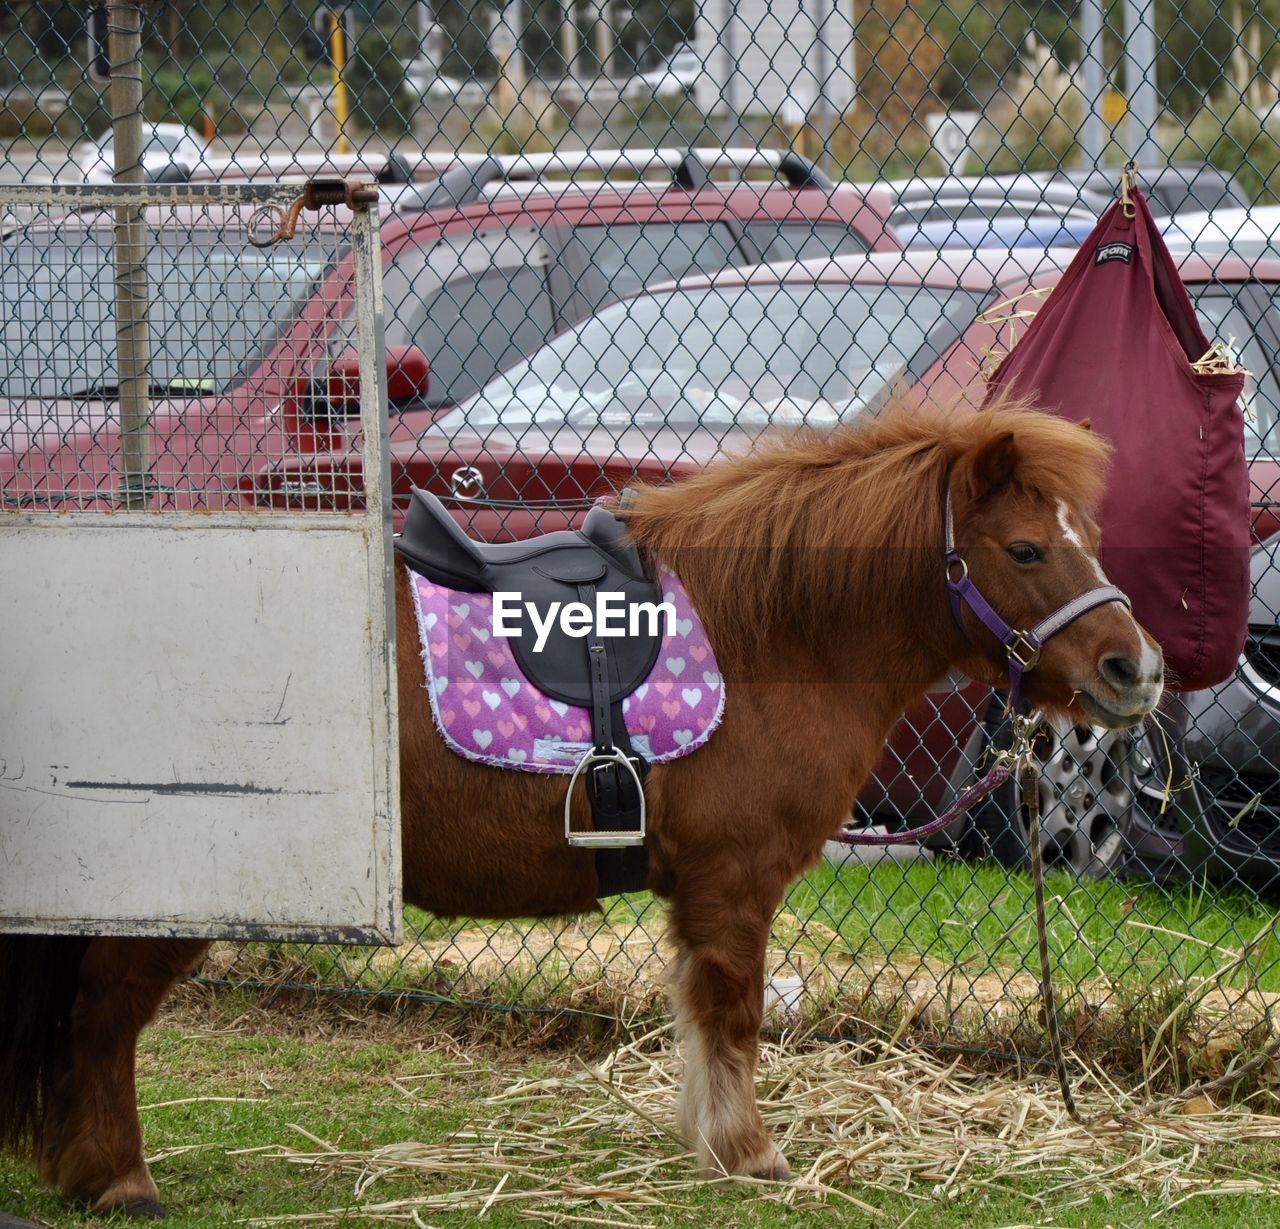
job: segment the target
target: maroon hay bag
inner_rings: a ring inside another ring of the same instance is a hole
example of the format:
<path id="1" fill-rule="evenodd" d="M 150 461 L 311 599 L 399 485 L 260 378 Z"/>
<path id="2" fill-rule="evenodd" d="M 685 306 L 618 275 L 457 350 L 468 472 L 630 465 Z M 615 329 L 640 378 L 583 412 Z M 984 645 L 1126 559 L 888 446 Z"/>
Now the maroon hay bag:
<path id="1" fill-rule="evenodd" d="M 1108 486 L 1099 517 L 1103 536 L 1100 562 L 1111 580 L 1131 597 L 1136 618 L 1163 645 L 1170 688 L 1189 691 L 1218 683 L 1232 675 L 1245 642 L 1250 598 L 1250 512 L 1243 415 L 1238 405 L 1244 374 L 1199 375 L 1191 365 L 1211 348 L 1141 192 L 1132 192 L 1134 217 L 1127 217 L 1119 200 L 1106 212 L 1024 334 L 996 371 L 987 400 L 1001 393 L 1032 398 L 1050 410 L 1074 418 L 1086 418 L 1114 446 Z"/>

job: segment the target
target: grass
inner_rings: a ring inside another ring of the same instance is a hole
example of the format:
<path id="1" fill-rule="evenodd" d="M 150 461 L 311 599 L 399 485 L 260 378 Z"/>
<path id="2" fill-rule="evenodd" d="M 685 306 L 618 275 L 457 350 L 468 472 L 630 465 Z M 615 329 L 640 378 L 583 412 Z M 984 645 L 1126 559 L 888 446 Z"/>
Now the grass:
<path id="1" fill-rule="evenodd" d="M 1051 1164 L 1050 1142 L 1073 1134 L 1053 1117 L 1053 1093 L 966 1076 L 903 1054 L 896 1061 L 897 1078 L 910 1081 L 917 1067 L 925 1109 L 914 1108 L 910 1083 L 877 1108 L 873 1054 L 851 1060 L 827 1048 L 793 1060 L 767 1056 L 760 1087 L 779 1128 L 793 1116 L 794 1085 L 807 1070 L 829 1105 L 800 1118 L 787 1150 L 802 1167 L 866 1118 L 872 1142 L 823 1195 L 771 1185 L 696 1184 L 669 1130 L 664 1088 L 674 1070 L 661 1053 L 630 1055 L 630 1075 L 617 1077 L 627 1099 L 652 1096 L 661 1103 L 652 1124 L 582 1074 L 581 1058 L 597 1061 L 601 1055 L 502 1047 L 450 1032 L 435 1013 L 416 1011 L 395 1016 L 263 1010 L 241 993 L 188 991 L 141 1044 L 139 1086 L 145 1136 L 173 1229 L 218 1226 L 333 1211 L 349 1226 L 413 1222 L 406 1208 L 363 1216 L 360 1206 L 422 1200 L 418 1223 L 449 1227 L 473 1224 L 504 1172 L 511 1178 L 483 1218 L 490 1225 L 565 1223 L 730 1226 L 794 1226 L 817 1223 L 952 1226 L 1137 1226 L 1163 1215 L 1168 1224 L 1280 1226 L 1280 1119 L 1242 1116 L 1239 1141 L 1231 1124 L 1147 1134 L 1120 1145 L 1074 1133 L 1072 1146 Z M 0 1206 L 62 1229 L 87 1229 L 105 1222 L 40 1190 L 25 1165 L 1 1158 Z M 971 1161 L 971 1148 L 1002 1146 L 996 1131 L 979 1138 L 972 1124 L 1005 1096 L 1010 1114 L 1032 1091 L 1038 1099 L 1025 1126 L 1025 1157 Z M 973 1098 L 973 1111 L 956 1118 L 954 1128 L 930 1126 L 928 1099 L 940 1083 Z M 588 1193 L 571 1206 L 520 1199 L 521 1187 L 546 1182 Z M 663 1177 L 656 1186 L 649 1173 L 599 1180 L 637 1155 Z M 942 1166 L 913 1159 L 929 1131 Z M 368 1158 L 394 1144 L 393 1162 L 380 1173 Z M 378 1178 L 356 1198 L 356 1173 Z M 599 1113 L 599 1124 L 583 1134 L 582 1117 Z M 842 1101 L 834 1097 L 838 1080 L 852 1081 Z M 659 1203 L 645 1202 L 653 1188 L 668 1192 Z M 352 1154 L 352 1163 L 332 1155 L 333 1148 Z M 413 1157 L 437 1158 L 413 1168 Z"/>
<path id="2" fill-rule="evenodd" d="M 911 953 L 931 960 L 1008 971 L 1035 970 L 1036 942 L 1029 877 L 992 866 L 944 861 L 817 869 L 800 881 L 789 895 L 783 913 L 825 926 L 851 953 Z M 1181 979 L 1211 976 L 1225 963 L 1225 954 L 1266 933 L 1277 916 L 1253 895 L 1210 890 L 1194 883 L 1168 888 L 1106 880 L 1079 880 L 1067 874 L 1050 872 L 1046 880 L 1047 895 L 1058 903 L 1051 906 L 1050 932 L 1063 977 L 1070 982 L 1100 975 L 1114 979 L 1172 974 Z M 1266 944 L 1255 963 L 1257 989 L 1280 991 L 1280 963 L 1274 945 Z"/>
<path id="3" fill-rule="evenodd" d="M 943 861 L 818 867 L 796 884 L 776 918 L 769 962 L 772 978 L 802 978 L 805 988 L 794 1024 L 820 1035 L 904 1040 L 998 1065 L 1046 1057 L 1046 1037 L 1039 992 L 1030 878 L 992 866 Z M 1072 1051 L 1114 1072 L 1121 1085 L 1174 1091 L 1198 1079 L 1217 1076 L 1271 1040 L 1280 979 L 1275 917 L 1257 898 L 1186 884 L 1173 888 L 1049 875 L 1050 940 L 1062 1027 Z M 465 919 L 445 921 L 409 910 L 413 941 L 396 950 L 277 945 L 217 946 L 205 975 L 288 991 L 294 988 L 349 987 L 388 1002 L 400 997 L 496 1006 L 525 1018 L 530 1010 L 563 1041 L 571 1035 L 597 1043 L 666 1017 L 661 907 L 645 894 L 612 901 L 603 918 L 494 924 Z M 1266 1074 L 1239 1089 L 1245 1097 L 1267 1083 Z"/>
<path id="4" fill-rule="evenodd" d="M 1030 878 L 995 866 L 941 860 L 931 863 L 823 864 L 801 879 L 790 892 L 775 922 L 772 950 L 776 970 L 801 976 L 835 994 L 861 993 L 887 972 L 927 965 L 932 972 L 957 971 L 985 996 L 1038 974 Z M 222 950 L 207 972 L 234 980 L 317 985 L 506 1003 L 521 1007 L 574 1005 L 587 988 L 600 1001 L 630 994 L 634 1003 L 661 990 L 663 910 L 643 894 L 614 900 L 599 921 L 486 923 L 467 918 L 444 921 L 412 909 L 406 915 L 412 941 L 395 953 L 353 948 L 262 945 Z M 1096 1000 L 1137 1001 L 1153 984 L 1191 990 L 1213 984 L 1230 993 L 1280 993 L 1280 953 L 1273 912 L 1250 894 L 1211 890 L 1197 884 L 1163 887 L 1049 873 L 1050 941 L 1060 980 L 1068 986 L 1091 985 Z"/>

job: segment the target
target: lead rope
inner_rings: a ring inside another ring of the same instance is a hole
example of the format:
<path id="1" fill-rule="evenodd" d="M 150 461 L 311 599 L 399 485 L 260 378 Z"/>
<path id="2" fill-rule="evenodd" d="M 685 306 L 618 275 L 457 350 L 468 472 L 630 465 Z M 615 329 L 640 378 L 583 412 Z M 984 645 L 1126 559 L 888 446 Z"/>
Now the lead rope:
<path id="1" fill-rule="evenodd" d="M 1136 1126 L 1140 1117 L 1160 1116 L 1191 1099 L 1230 1088 L 1280 1055 L 1280 1036 L 1239 1067 L 1209 1081 L 1201 1081 L 1164 1099 L 1150 1099 L 1131 1113 L 1111 1107 L 1089 1117 L 1081 1114 L 1074 1098 L 1061 1035 L 1049 951 L 1040 812 L 1040 770 L 1032 744 L 1042 720 L 1037 712 L 1027 716 L 1013 713 L 1011 747 L 996 754 L 994 764 L 982 780 L 964 792 L 942 816 L 919 827 L 888 833 L 873 833 L 842 830 L 834 839 L 848 845 L 894 845 L 921 840 L 948 826 L 1015 774 L 1020 786 L 1021 804 L 1027 812 L 1034 905 L 1040 972 L 1039 987 L 1054 1068 L 1067 1114 L 1079 1126 L 1090 1129 L 1108 1121 L 1118 1126 Z"/>
<path id="2" fill-rule="evenodd" d="M 1063 1046 L 1051 971 L 1044 886 L 1043 852 L 1041 846 L 1040 793 L 1040 768 L 1031 749 L 1031 740 L 1038 722 L 1038 718 L 1024 718 L 1014 715 L 1014 753 L 1020 761 L 1021 802 L 1028 815 L 1029 843 L 1040 970 L 1040 991 L 1051 1052 L 1063 1102 L 1069 1117 L 1081 1127 L 1091 1127 L 1110 1117 L 1118 1121 L 1124 1116 L 1113 1110 L 1086 1117 L 1081 1114 L 1075 1102 Z M 1019 732 L 1018 723 L 1025 723 L 1023 730 Z"/>
<path id="3" fill-rule="evenodd" d="M 1040 968 L 1040 990 L 1052 1058 L 1064 1105 L 1071 1120 L 1084 1128 L 1092 1128 L 1110 1120 L 1118 1126 L 1136 1125 L 1138 1118 L 1160 1116 L 1192 1099 L 1230 1088 L 1280 1055 L 1280 1035 L 1240 1066 L 1209 1081 L 1201 1081 L 1163 1099 L 1149 1099 L 1135 1111 L 1128 1113 L 1112 1108 L 1087 1116 L 1081 1114 L 1075 1101 L 1063 1047 L 1051 971 L 1044 886 L 1043 852 L 1041 847 L 1040 770 L 1031 748 L 1031 741 L 1039 724 L 1039 717 L 1015 717 L 1013 747 L 1007 754 L 1018 762 L 1022 804 L 1028 815 L 1030 855 Z"/>

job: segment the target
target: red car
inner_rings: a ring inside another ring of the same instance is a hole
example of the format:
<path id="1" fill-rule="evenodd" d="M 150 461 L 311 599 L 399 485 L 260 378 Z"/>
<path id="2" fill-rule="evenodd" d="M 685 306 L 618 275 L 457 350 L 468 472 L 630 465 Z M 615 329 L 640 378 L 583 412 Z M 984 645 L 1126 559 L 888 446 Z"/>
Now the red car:
<path id="1" fill-rule="evenodd" d="M 477 537 L 519 538 L 577 521 L 594 499 L 633 480 L 660 481 L 695 470 L 722 450 L 745 447 L 762 430 L 799 423 L 823 427 L 873 404 L 899 379 L 944 396 L 970 388 L 983 364 L 1008 347 L 1012 309 L 1036 302 L 1024 292 L 1051 288 L 1072 254 L 911 252 L 733 270 L 662 286 L 606 308 L 504 373 L 475 396 L 421 430 L 403 418 L 393 432 L 392 467 L 397 492 L 413 483 L 454 501 L 460 518 Z M 1185 257 L 1181 270 L 1211 336 L 1234 337 L 1245 366 L 1258 374 L 1251 452 L 1259 537 L 1275 532 L 1276 445 L 1280 333 L 1271 324 L 1280 287 L 1280 261 L 1209 260 Z M 988 741 L 989 690 L 975 684 L 956 689 L 945 687 L 905 716 L 860 804 L 866 814 L 891 823 L 929 818 L 972 778 L 974 756 Z M 1131 743 L 1122 737 L 1089 744 L 1086 730 L 1051 755 L 1045 779 L 1060 792 L 1044 810 L 1051 858 L 1085 872 L 1107 870 L 1141 782 L 1132 779 Z M 358 454 L 332 452 L 277 468 L 262 487 L 278 481 L 283 492 L 304 482 L 336 493 L 350 488 Z M 1093 788 L 1077 790 L 1081 772 L 1096 770 Z"/>
<path id="2" fill-rule="evenodd" d="M 398 437 L 416 436 L 431 419 L 609 299 L 657 281 L 773 257 L 896 249 L 884 201 L 869 201 L 853 186 L 834 187 L 804 159 L 772 151 L 656 151 L 463 160 L 432 182 L 382 189 L 390 215 L 382 226 L 387 338 L 396 367 L 390 381 Z M 155 507 L 214 507 L 238 498 L 245 474 L 291 453 L 342 446 L 346 439 L 345 371 L 354 328 L 350 261 L 342 253 L 343 217 L 324 214 L 290 243 L 263 250 L 247 248 L 233 212 L 186 209 L 151 212 L 156 242 L 151 258 Z M 109 216 L 104 213 L 39 219 L 0 240 L 0 292 L 6 304 L 4 366 L 0 373 L 0 498 L 7 507 L 109 506 L 117 489 Z M 657 172 L 666 179 L 554 180 L 584 171 Z M 771 180 L 714 181 L 711 171 L 724 164 L 774 175 Z"/>
<path id="3" fill-rule="evenodd" d="M 878 213 L 855 192 L 755 185 L 517 188 L 480 163 L 404 192 L 422 194 L 384 225 L 392 362 L 394 490 L 402 497 L 410 482 L 454 498 L 481 537 L 520 537 L 577 519 L 594 497 L 635 478 L 664 481 L 776 424 L 831 423 L 873 401 L 897 378 L 945 393 L 969 387 L 983 361 L 1009 344 L 1009 300 L 1053 284 L 1070 254 L 889 252 L 724 272 L 725 252 L 712 263 L 719 271 L 620 302 L 539 344 L 610 293 L 610 256 L 641 285 L 659 271 L 636 260 L 662 238 L 667 264 L 708 251 L 700 238 L 720 226 L 737 235 L 736 258 L 751 250 L 749 227 L 761 222 L 787 242 L 830 228 L 828 247 L 864 243 Z M 239 498 L 274 507 L 335 507 L 345 502 L 359 468 L 358 441 L 348 433 L 350 299 L 346 267 L 331 268 L 339 235 L 323 228 L 265 257 L 236 311 L 205 313 L 231 323 L 190 369 L 190 349 L 160 345 L 155 379 L 169 394 L 157 407 L 153 444 L 159 505 L 212 506 Z M 65 316 L 21 306 L 48 281 L 49 260 L 31 227 L 0 244 L 0 277 L 14 278 L 0 396 L 22 404 L 0 423 L 0 495 L 7 506 L 108 506 L 116 483 L 109 371 L 92 332 L 63 369 L 28 380 L 21 359 L 42 328 L 51 353 L 101 289 L 73 263 L 57 267 Z M 1236 338 L 1246 367 L 1258 374 L 1253 468 L 1259 537 L 1275 532 L 1275 371 L 1280 337 L 1272 323 L 1280 263 L 1187 258 L 1182 270 L 1212 336 Z M 984 744 L 985 691 L 946 692 L 906 717 L 861 805 L 879 819 L 908 820 L 930 813 L 970 777 L 970 753 Z M 1062 861 L 1092 869 L 1138 785 L 1127 778 L 1046 819 Z M 1074 764 L 1100 753 L 1099 775 L 1115 783 L 1111 752 L 1080 746 L 1062 761 L 1063 796 L 1078 783 Z M 531 322 L 524 307 L 502 322 L 503 297 L 523 281 L 548 308 Z M 481 369 L 516 364 L 456 410 L 447 411 Z M 105 246 L 105 221 L 89 220 L 80 224 L 83 249 Z M 698 245 L 680 238 L 685 226 L 698 226 Z M 881 220 L 877 244 L 893 246 Z M 282 317 L 292 323 L 261 338 Z"/>

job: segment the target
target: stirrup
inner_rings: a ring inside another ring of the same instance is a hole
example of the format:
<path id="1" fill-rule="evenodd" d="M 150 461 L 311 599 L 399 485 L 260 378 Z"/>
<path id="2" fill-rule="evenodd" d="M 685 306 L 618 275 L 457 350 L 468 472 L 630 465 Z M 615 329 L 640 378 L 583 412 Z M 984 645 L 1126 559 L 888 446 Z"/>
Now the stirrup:
<path id="1" fill-rule="evenodd" d="M 643 845 L 646 837 L 646 805 L 643 784 L 634 764 L 627 755 L 616 747 L 603 753 L 593 748 L 584 755 L 575 768 L 567 787 L 564 808 L 565 839 L 569 846 L 598 849 L 623 848 Z M 597 830 L 589 832 L 574 832 L 571 826 L 571 808 L 574 785 L 587 767 L 597 768 L 614 764 L 622 764 L 634 780 L 640 805 L 638 830 L 632 831 Z"/>

